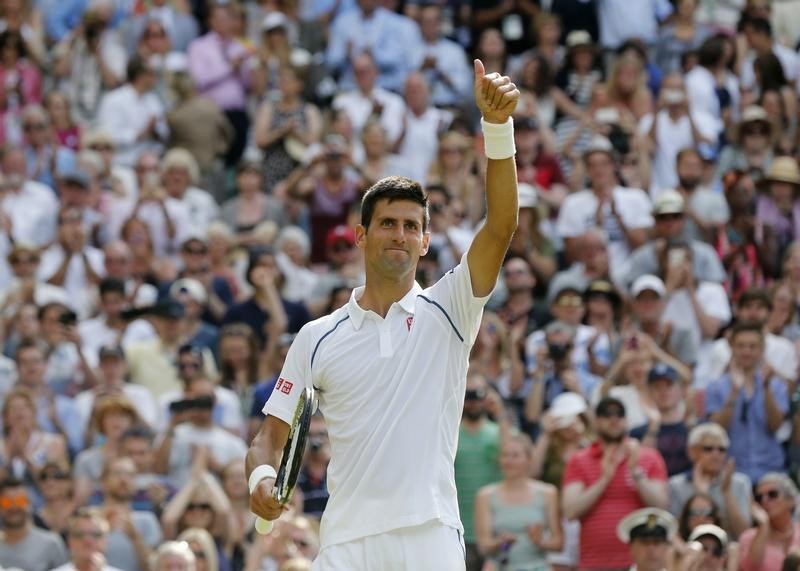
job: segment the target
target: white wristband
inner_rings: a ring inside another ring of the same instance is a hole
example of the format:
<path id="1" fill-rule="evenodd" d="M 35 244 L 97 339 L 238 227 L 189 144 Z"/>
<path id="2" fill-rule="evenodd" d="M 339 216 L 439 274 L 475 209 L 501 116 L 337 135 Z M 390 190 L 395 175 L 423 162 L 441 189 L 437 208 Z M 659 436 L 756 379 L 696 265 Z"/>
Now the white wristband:
<path id="1" fill-rule="evenodd" d="M 278 476 L 276 470 L 270 465 L 263 464 L 255 468 L 251 474 L 248 481 L 249 491 L 251 495 L 254 490 L 263 479 L 270 478 L 274 479 Z"/>
<path id="2" fill-rule="evenodd" d="M 481 123 L 484 139 L 485 154 L 489 159 L 500 160 L 510 158 L 514 156 L 516 151 L 515 148 L 513 122 L 510 117 L 505 123 L 500 124 L 487 122 L 482 118 Z"/>

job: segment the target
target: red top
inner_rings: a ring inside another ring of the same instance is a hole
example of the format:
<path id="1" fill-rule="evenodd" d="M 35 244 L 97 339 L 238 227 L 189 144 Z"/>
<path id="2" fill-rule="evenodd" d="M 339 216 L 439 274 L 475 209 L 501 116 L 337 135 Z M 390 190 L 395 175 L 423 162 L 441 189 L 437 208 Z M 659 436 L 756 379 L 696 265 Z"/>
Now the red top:
<path id="1" fill-rule="evenodd" d="M 636 489 L 634 479 L 628 468 L 627 461 L 622 461 L 619 466 L 612 480 L 598 501 L 581 519 L 580 555 L 579 568 L 590 569 L 626 568 L 632 563 L 628 547 L 616 537 L 617 524 L 632 511 L 645 507 Z M 563 478 L 562 489 L 571 483 L 580 482 L 587 488 L 600 479 L 602 471 L 603 448 L 598 440 L 591 446 L 572 455 L 567 464 Z M 667 470 L 663 459 L 657 450 L 647 447 L 640 447 L 639 464 L 648 479 L 662 481 L 667 481 Z"/>

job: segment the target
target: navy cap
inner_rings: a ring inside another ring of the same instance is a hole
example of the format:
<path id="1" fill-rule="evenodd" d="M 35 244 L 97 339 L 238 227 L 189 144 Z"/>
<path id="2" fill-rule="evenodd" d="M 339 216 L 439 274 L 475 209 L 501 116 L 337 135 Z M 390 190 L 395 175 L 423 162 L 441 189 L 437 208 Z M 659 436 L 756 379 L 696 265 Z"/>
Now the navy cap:
<path id="1" fill-rule="evenodd" d="M 175 299 L 171 298 L 167 298 L 154 306 L 147 312 L 151 315 L 171 319 L 180 319 L 185 317 L 185 309 L 182 303 Z"/>
<path id="2" fill-rule="evenodd" d="M 678 373 L 674 368 L 667 364 L 662 362 L 657 362 L 651 369 L 648 375 L 648 382 L 653 382 L 660 379 L 666 379 L 672 382 L 678 381 L 679 377 Z"/>

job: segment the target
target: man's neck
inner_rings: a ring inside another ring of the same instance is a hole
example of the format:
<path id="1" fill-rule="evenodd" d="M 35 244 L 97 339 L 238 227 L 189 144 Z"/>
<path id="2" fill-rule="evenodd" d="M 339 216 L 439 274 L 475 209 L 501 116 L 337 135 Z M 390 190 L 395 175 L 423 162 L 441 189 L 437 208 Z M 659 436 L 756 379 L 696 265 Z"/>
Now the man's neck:
<path id="1" fill-rule="evenodd" d="M 367 284 L 361 297 L 358 301 L 358 305 L 363 309 L 367 311 L 372 311 L 385 318 L 392 304 L 397 302 L 403 298 L 413 287 L 414 283 L 414 272 L 396 279 L 383 279 L 373 273 L 370 280 L 368 276 Z"/>
<path id="2" fill-rule="evenodd" d="M 473 433 L 478 431 L 483 426 L 486 421 L 486 417 L 482 416 L 476 419 L 472 419 L 466 416 L 462 416 L 462 424 L 463 428 L 469 432 Z"/>
<path id="3" fill-rule="evenodd" d="M 533 297 L 530 290 L 524 290 L 522 291 L 510 292 L 509 297 L 506 302 L 506 306 L 509 311 L 516 316 L 522 313 L 527 313 L 534 304 Z"/>
<path id="4" fill-rule="evenodd" d="M 595 182 L 591 187 L 591 191 L 599 198 L 610 198 L 616 185 L 616 182 L 604 183 L 599 183 Z"/>
<path id="5" fill-rule="evenodd" d="M 130 500 L 126 498 L 117 498 L 107 493 L 103 504 L 107 507 L 130 509 Z"/>
<path id="6" fill-rule="evenodd" d="M 25 525 L 15 528 L 4 527 L 3 530 L 4 542 L 7 544 L 17 544 L 25 539 L 30 529 L 30 523 L 26 523 Z"/>
<path id="7" fill-rule="evenodd" d="M 681 422 L 683 418 L 683 412 L 680 407 L 676 406 L 665 410 L 659 410 L 661 417 L 661 424 L 677 424 Z"/>

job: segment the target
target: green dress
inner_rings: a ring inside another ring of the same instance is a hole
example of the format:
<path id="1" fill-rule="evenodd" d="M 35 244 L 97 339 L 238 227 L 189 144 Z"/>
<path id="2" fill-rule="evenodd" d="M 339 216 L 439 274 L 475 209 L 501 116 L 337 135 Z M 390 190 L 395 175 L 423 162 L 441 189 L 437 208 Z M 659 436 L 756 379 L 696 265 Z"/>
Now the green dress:
<path id="1" fill-rule="evenodd" d="M 507 561 L 499 568 L 503 571 L 547 571 L 549 567 L 546 558 L 546 553 L 531 542 L 528 536 L 527 529 L 531 526 L 537 524 L 543 524 L 547 533 L 547 512 L 543 494 L 536 493 L 530 502 L 525 504 L 507 505 L 501 502 L 498 491 L 496 487 L 490 497 L 490 505 L 495 535 L 504 532 L 510 532 L 516 534 L 516 540 L 507 553 Z"/>

